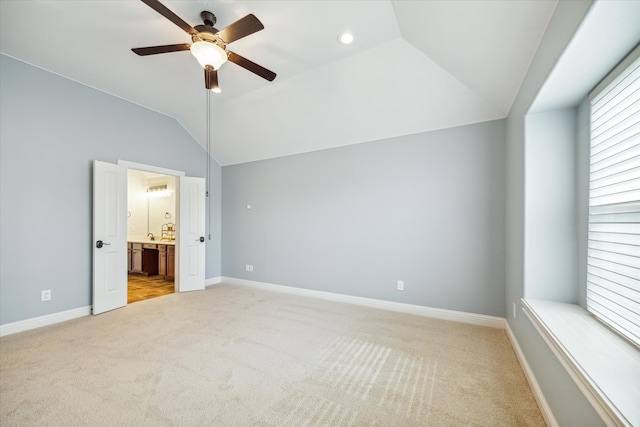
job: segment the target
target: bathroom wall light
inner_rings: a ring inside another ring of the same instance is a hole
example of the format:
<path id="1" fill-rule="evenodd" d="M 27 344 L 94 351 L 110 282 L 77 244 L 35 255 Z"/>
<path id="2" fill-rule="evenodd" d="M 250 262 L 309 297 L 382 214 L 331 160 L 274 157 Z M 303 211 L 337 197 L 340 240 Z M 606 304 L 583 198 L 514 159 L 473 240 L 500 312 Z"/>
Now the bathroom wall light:
<path id="1" fill-rule="evenodd" d="M 151 186 L 147 188 L 147 190 L 146 194 L 147 198 L 152 198 L 169 197 L 171 196 L 171 192 L 168 188 L 166 184 L 165 185 L 161 185 Z"/>

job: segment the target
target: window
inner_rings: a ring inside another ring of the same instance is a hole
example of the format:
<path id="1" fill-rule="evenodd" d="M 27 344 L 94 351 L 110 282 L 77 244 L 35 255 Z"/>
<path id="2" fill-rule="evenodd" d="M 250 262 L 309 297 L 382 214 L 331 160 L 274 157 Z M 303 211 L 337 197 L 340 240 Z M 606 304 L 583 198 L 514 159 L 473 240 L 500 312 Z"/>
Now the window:
<path id="1" fill-rule="evenodd" d="M 636 48 L 591 94 L 591 134 L 587 289 L 587 309 L 596 317 L 635 344 L 640 347 L 640 46 Z"/>

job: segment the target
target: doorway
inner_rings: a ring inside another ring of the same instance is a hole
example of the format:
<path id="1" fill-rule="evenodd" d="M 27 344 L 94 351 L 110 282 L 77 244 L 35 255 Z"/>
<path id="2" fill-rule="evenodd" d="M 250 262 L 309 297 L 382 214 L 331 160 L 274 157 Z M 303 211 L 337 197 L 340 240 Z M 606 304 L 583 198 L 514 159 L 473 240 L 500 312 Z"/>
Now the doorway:
<path id="1" fill-rule="evenodd" d="M 127 255 L 128 251 L 127 234 L 127 177 L 129 168 L 177 177 L 177 191 L 176 220 L 177 228 L 182 232 L 176 233 L 175 246 L 175 292 L 184 292 L 204 290 L 205 274 L 206 191 L 204 178 L 187 176 L 182 172 L 120 160 L 115 164 L 94 160 L 93 165 L 93 246 L 92 314 L 96 315 L 122 307 L 127 306 Z"/>
<path id="2" fill-rule="evenodd" d="M 166 295 L 175 292 L 175 246 L 177 231 L 176 215 L 178 195 L 177 180 L 175 176 L 128 168 L 127 180 L 127 304 Z"/>

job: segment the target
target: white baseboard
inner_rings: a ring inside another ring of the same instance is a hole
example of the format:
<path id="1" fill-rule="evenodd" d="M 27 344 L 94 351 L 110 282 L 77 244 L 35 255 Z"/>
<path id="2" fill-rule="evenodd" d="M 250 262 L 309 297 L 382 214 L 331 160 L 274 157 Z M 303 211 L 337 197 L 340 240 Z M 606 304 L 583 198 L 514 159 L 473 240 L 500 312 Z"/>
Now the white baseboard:
<path id="1" fill-rule="evenodd" d="M 205 280 L 205 287 L 208 287 L 216 285 L 221 283 L 222 281 L 222 276 L 216 276 L 218 277 L 209 278 Z"/>
<path id="2" fill-rule="evenodd" d="M 222 277 L 222 282 L 225 284 L 246 286 L 279 292 L 317 298 L 387 310 L 452 321 L 496 328 L 504 328 L 505 322 L 504 318 L 485 315 L 407 304 L 361 297 L 333 293 L 306 289 L 228 277 Z"/>
<path id="3" fill-rule="evenodd" d="M 91 315 L 91 306 L 87 306 L 51 314 L 43 316 L 27 319 L 20 321 L 0 325 L 0 337 L 54 324 L 80 317 Z M 222 282 L 222 276 L 210 278 L 205 280 L 205 287 L 213 286 Z"/>
<path id="4" fill-rule="evenodd" d="M 204 286 L 208 287 L 223 283 L 234 285 L 240 285 L 274 291 L 311 297 L 393 311 L 458 322 L 497 328 L 505 328 L 505 319 L 498 317 L 408 304 L 373 299 L 293 287 L 219 276 L 207 279 Z M 0 336 L 8 335 L 77 318 L 91 314 L 91 306 L 79 308 L 11 323 L 0 325 Z"/>
<path id="5" fill-rule="evenodd" d="M 37 328 L 50 325 L 80 317 L 91 315 L 91 306 L 86 306 L 78 308 L 37 317 L 0 325 L 0 337 Z"/>
<path id="6" fill-rule="evenodd" d="M 540 409 L 547 426 L 552 427 L 560 427 L 554 416 L 529 364 L 528 363 L 520 346 L 508 323 L 505 320 L 505 327 L 508 338 L 524 372 L 528 382 Z"/>

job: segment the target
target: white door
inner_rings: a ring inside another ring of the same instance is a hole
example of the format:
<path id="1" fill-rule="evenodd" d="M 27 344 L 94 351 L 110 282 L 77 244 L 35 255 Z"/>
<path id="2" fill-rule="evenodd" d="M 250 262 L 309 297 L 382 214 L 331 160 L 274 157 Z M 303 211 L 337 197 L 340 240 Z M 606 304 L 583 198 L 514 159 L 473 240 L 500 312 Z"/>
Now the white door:
<path id="1" fill-rule="evenodd" d="M 204 178 L 180 177 L 178 233 L 177 240 L 178 249 L 177 253 L 178 259 L 178 267 L 177 288 L 179 292 L 203 290 L 205 286 L 205 213 L 206 194 Z"/>
<path id="2" fill-rule="evenodd" d="M 98 314 L 127 305 L 127 273 L 126 269 L 127 261 L 127 222 L 126 218 L 127 206 L 127 169 L 123 166 L 98 161 L 94 161 L 93 192 L 93 293 L 93 315 Z"/>

